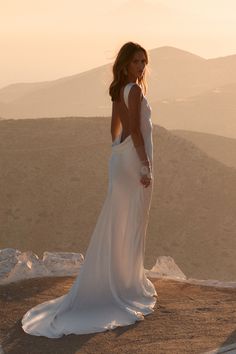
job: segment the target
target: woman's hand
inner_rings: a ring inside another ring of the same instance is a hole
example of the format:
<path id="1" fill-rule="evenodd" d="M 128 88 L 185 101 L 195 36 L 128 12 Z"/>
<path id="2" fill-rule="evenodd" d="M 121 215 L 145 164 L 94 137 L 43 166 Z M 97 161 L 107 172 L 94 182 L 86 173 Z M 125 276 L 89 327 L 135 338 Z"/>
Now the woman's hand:
<path id="1" fill-rule="evenodd" d="M 145 188 L 149 186 L 152 180 L 152 176 L 144 175 L 142 175 L 140 180 L 141 184 L 143 184 Z"/>
<path id="2" fill-rule="evenodd" d="M 147 161 L 142 161 L 142 165 L 140 169 L 140 173 L 141 177 L 140 180 L 141 184 L 143 184 L 145 188 L 149 186 L 152 180 L 152 177 L 151 164 L 149 160 L 145 160 Z"/>

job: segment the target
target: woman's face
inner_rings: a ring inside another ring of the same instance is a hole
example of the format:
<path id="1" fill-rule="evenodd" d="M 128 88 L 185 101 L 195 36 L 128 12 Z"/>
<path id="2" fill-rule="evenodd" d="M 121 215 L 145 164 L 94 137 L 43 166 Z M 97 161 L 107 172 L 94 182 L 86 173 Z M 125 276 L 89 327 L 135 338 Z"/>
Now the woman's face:
<path id="1" fill-rule="evenodd" d="M 145 71 L 146 63 L 146 58 L 144 52 L 141 50 L 135 53 L 132 60 L 129 64 L 127 69 L 129 78 L 136 79 L 139 77 L 141 78 L 143 75 Z"/>

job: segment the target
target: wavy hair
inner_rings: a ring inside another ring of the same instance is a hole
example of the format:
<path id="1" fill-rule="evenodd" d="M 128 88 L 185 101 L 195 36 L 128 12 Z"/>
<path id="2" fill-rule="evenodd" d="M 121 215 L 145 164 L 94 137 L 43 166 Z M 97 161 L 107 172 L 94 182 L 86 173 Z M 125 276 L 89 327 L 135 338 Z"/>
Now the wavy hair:
<path id="1" fill-rule="evenodd" d="M 129 64 L 132 60 L 136 52 L 141 50 L 144 54 L 146 59 L 146 65 L 149 61 L 149 57 L 147 52 L 142 46 L 137 43 L 131 42 L 126 42 L 120 49 L 117 55 L 114 63 L 112 68 L 113 76 L 113 80 L 109 87 L 109 94 L 111 97 L 111 101 L 119 100 L 119 96 L 121 87 L 126 83 L 127 79 L 127 68 Z M 138 83 L 143 88 L 145 95 L 147 90 L 146 75 L 146 70 L 141 78 L 138 78 Z"/>

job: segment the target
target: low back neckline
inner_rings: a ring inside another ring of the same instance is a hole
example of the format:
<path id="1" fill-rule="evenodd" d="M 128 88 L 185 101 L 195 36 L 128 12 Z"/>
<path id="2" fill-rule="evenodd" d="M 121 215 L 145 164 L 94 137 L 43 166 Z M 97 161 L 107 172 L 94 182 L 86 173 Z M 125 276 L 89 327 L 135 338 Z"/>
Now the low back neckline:
<path id="1" fill-rule="evenodd" d="M 120 150 L 123 145 L 124 149 L 126 145 L 132 140 L 131 137 L 131 133 L 122 140 L 123 127 L 121 125 L 121 131 L 112 144 L 112 147 L 113 145 L 114 149 L 118 149 Z M 137 84 L 134 82 L 130 82 L 126 84 L 123 89 L 123 96 L 124 102 L 127 108 L 128 109 L 129 109 L 128 104 L 128 97 L 131 87 L 135 84 Z M 142 104 L 144 98 L 147 103 L 147 101 L 146 97 L 145 97 L 142 92 L 142 98 L 141 102 Z"/>

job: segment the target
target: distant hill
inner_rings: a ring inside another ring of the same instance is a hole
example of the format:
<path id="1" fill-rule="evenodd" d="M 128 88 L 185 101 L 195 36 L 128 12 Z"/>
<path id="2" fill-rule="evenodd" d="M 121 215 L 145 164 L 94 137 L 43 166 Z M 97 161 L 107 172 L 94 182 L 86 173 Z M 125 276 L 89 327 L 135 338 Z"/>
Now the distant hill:
<path id="1" fill-rule="evenodd" d="M 157 102 L 152 105 L 152 112 L 153 120 L 164 126 L 168 129 L 188 130 L 224 136 L 232 138 L 236 138 L 236 83 L 209 90 L 198 95 L 185 98 L 173 99 L 167 99 Z"/>
<path id="2" fill-rule="evenodd" d="M 171 132 L 178 136 L 186 139 L 192 142 L 202 150 L 210 156 L 223 163 L 228 166 L 236 168 L 236 139 L 232 139 L 222 136 L 191 131 L 183 130 L 171 130 Z"/>
<path id="3" fill-rule="evenodd" d="M 211 59 L 206 59 L 183 50 L 167 46 L 149 50 L 150 58 L 148 79 L 148 89 L 147 96 L 153 109 L 153 121 L 164 126 L 169 129 L 183 129 L 199 131 L 227 136 L 236 138 L 236 129 L 233 117 L 235 116 L 236 74 L 236 55 L 233 55 Z M 112 63 L 77 74 L 51 81 L 32 83 L 19 83 L 6 86 L 0 90 L 0 116 L 7 118 L 35 118 L 77 116 L 111 116 L 111 102 L 108 90 L 112 77 Z"/>
<path id="4" fill-rule="evenodd" d="M 46 250 L 80 252 L 84 254 L 106 195 L 108 186 L 108 163 L 111 151 L 110 123 L 106 118 L 92 117 L 94 118 L 82 117 L 78 118 L 9 120 L 1 120 L 0 125 L 0 149 L 1 153 L 0 166 L 0 248 L 11 247 L 23 250 L 31 250 L 40 255 Z M 236 280 L 236 260 L 235 256 L 236 240 L 235 234 L 236 226 L 236 170 L 231 168 L 208 156 L 191 142 L 176 135 L 159 126 L 154 125 L 154 190 L 148 228 L 145 261 L 145 268 L 150 269 L 154 264 L 158 256 L 168 255 L 173 257 L 186 276 L 201 279 Z"/>

